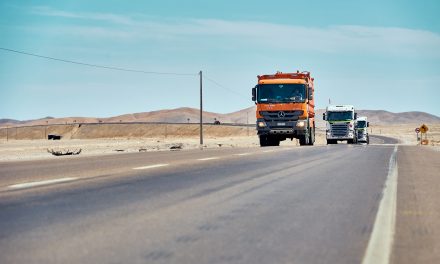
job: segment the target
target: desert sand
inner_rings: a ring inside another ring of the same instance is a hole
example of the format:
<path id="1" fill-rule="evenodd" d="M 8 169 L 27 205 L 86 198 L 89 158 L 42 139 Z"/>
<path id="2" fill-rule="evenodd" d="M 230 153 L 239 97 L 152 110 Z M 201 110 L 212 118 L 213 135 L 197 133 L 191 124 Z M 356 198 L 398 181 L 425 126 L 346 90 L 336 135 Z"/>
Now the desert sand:
<path id="1" fill-rule="evenodd" d="M 250 148 L 259 146 L 258 138 L 254 127 L 232 126 L 222 126 L 208 125 L 204 126 L 204 143 L 202 148 L 199 143 L 199 125 L 191 124 L 178 125 L 162 124 L 102 124 L 100 125 L 82 125 L 42 126 L 13 129 L 8 130 L 7 141 L 4 129 L 0 133 L 0 161 L 10 161 L 44 159 L 76 158 L 85 156 L 106 155 L 120 153 L 131 153 L 147 151 L 170 151 L 171 146 L 179 149 L 220 148 Z M 369 130 L 370 134 L 397 138 L 401 144 L 417 145 L 415 130 L 416 124 L 402 124 L 387 126 L 371 126 Z M 430 142 L 429 146 L 440 151 L 440 124 L 431 125 L 427 137 Z M 56 157 L 46 150 L 48 150 L 67 151 L 82 150 L 80 155 Z M 321 127 L 316 130 L 316 145 L 325 145 L 325 129 Z M 292 140 L 281 141 L 281 146 L 299 147 L 297 139 Z M 43 139 L 50 133 L 59 134 L 64 137 L 60 140 L 51 140 Z"/>

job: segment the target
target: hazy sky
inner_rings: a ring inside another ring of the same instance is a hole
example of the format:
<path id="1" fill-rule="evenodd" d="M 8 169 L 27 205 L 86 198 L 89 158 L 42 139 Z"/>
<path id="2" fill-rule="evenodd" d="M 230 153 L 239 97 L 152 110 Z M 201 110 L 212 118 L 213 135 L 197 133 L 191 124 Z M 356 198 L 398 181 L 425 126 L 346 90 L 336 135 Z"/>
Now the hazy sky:
<path id="1" fill-rule="evenodd" d="M 189 76 L 136 73 L 95 68 L 32 57 L 0 50 L 0 118 L 29 119 L 51 116 L 90 116 L 105 117 L 128 113 L 174 108 L 185 106 L 199 108 L 199 80 L 197 74 L 200 70 L 213 81 L 204 80 L 204 110 L 223 113 L 236 111 L 253 105 L 250 95 L 258 74 L 309 70 L 315 78 L 317 108 L 325 108 L 330 97 L 333 103 L 353 104 L 359 109 L 381 109 L 394 112 L 413 111 L 424 111 L 440 116 L 440 1 L 355 1 L 291 1 L 225 1 L 166 1 L 92 1 L 88 0 L 62 1 L 14 1 L 2 0 L 0 4 L 0 47 L 78 62 L 146 71 L 195 74 Z"/>

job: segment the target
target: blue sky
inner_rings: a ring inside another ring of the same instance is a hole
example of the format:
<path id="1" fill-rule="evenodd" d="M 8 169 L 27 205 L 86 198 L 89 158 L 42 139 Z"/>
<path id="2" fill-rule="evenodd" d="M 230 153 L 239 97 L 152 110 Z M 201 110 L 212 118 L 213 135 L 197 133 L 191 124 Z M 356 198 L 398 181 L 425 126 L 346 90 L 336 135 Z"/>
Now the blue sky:
<path id="1" fill-rule="evenodd" d="M 250 89 L 255 85 L 258 74 L 309 70 L 315 78 L 317 108 L 325 108 L 330 97 L 333 103 L 353 104 L 359 109 L 381 109 L 394 112 L 423 111 L 440 116 L 440 2 L 435 0 L 418 2 L 409 1 L 194 1 L 0 1 L 0 48 L 4 48 L 80 62 L 147 71 L 195 74 L 187 76 L 149 74 L 115 71 L 65 63 L 27 56 L 0 50 L 0 118 L 29 119 L 45 117 L 84 116 L 107 117 L 122 114 L 188 106 L 198 108 L 199 80 L 197 74 L 200 69 L 210 80 L 204 81 L 204 110 L 222 113 L 232 112 L 254 105 L 250 98 Z"/>

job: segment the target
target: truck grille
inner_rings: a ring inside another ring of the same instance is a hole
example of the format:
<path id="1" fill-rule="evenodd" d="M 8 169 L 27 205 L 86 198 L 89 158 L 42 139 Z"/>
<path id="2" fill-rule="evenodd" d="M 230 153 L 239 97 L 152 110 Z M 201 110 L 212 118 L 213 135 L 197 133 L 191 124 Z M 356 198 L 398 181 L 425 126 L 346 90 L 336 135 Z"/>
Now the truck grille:
<path id="1" fill-rule="evenodd" d="M 263 117 L 265 121 L 282 121 L 286 122 L 291 121 L 297 121 L 302 114 L 303 114 L 303 110 L 295 110 L 293 111 L 260 111 L 260 115 L 263 116 Z"/>
<path id="2" fill-rule="evenodd" d="M 347 136 L 348 132 L 348 124 L 346 123 L 342 123 L 344 124 L 331 124 L 331 129 L 333 137 L 334 136 L 339 136 L 337 137 L 343 136 Z"/>

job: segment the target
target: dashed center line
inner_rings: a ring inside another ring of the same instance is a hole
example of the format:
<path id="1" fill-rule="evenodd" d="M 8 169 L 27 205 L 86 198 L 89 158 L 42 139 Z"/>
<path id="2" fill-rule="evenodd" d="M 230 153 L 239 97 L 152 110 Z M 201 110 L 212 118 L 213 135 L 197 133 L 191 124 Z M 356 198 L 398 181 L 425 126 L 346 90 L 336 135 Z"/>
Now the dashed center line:
<path id="1" fill-rule="evenodd" d="M 261 151 L 264 153 L 274 152 L 274 150 L 264 150 L 266 151 Z"/>
<path id="2" fill-rule="evenodd" d="M 78 180 L 78 178 L 72 177 L 64 177 L 66 178 L 61 178 L 49 180 L 40 181 L 32 182 L 20 183 L 7 186 L 8 189 L 21 189 L 34 187 L 47 185 L 66 182 Z M 165 164 L 156 164 L 131 168 L 134 170 L 144 170 L 162 167 L 168 166 L 171 164 L 167 164 L 163 163 Z M 211 157 L 196 159 L 199 161 L 204 161 L 221 159 L 221 157 L 213 156 L 215 157 Z M 234 154 L 232 155 L 239 156 L 246 156 L 251 155 L 254 153 L 247 152 L 246 153 L 242 153 Z M 276 150 L 268 150 L 264 151 L 261 151 L 266 153 L 270 152 L 274 152 Z"/>
<path id="3" fill-rule="evenodd" d="M 207 157 L 209 158 L 206 158 L 196 159 L 200 161 L 205 161 L 212 160 L 221 159 L 218 157 Z"/>
<path id="4" fill-rule="evenodd" d="M 80 178 L 70 177 L 64 177 L 66 178 L 61 178 L 48 180 L 31 182 L 21 183 L 10 185 L 6 187 L 9 189 L 20 189 L 29 188 L 47 185 L 66 182 L 78 180 Z M 134 170 L 144 170 L 162 167 L 168 166 L 171 164 L 167 164 L 163 163 L 165 164 L 156 164 L 131 168 Z M 205 161 L 221 159 L 221 157 L 213 156 L 215 157 L 209 157 L 197 159 L 199 161 Z M 239 156 L 246 156 L 254 154 L 255 153 L 247 152 L 246 153 L 242 153 L 234 154 L 232 155 Z M 275 152 L 275 150 L 267 150 L 265 151 L 261 151 L 266 153 L 271 152 Z"/>
<path id="5" fill-rule="evenodd" d="M 147 166 L 137 167 L 133 168 L 133 170 L 143 170 L 148 169 L 162 167 L 170 165 L 168 164 L 154 164 L 156 165 L 151 165 Z"/>
<path id="6" fill-rule="evenodd" d="M 65 177 L 67 178 L 61 178 L 49 180 L 32 182 L 23 183 L 11 185 L 8 186 L 9 189 L 21 189 L 35 187 L 39 186 L 48 185 L 52 184 L 65 182 L 77 180 L 77 178 L 69 177 Z"/>
<path id="7" fill-rule="evenodd" d="M 238 154 L 233 154 L 237 156 L 244 156 L 253 154 L 251 153 L 240 153 Z"/>

